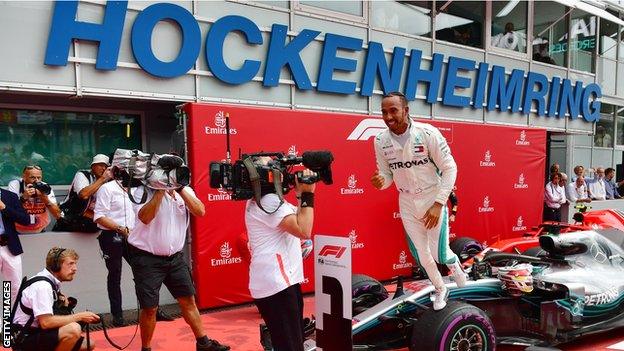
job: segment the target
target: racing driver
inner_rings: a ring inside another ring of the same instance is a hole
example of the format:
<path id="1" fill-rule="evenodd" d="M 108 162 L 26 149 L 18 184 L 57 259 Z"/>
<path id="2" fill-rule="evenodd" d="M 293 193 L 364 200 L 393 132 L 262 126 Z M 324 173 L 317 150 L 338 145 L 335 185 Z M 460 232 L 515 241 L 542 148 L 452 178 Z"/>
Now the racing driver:
<path id="1" fill-rule="evenodd" d="M 409 116 L 409 107 L 405 96 L 399 92 L 391 92 L 382 99 L 381 108 L 383 120 L 388 128 L 375 136 L 374 145 L 377 164 L 377 170 L 371 179 L 373 186 L 380 190 L 388 188 L 393 180 L 399 192 L 399 201 L 400 213 L 407 236 L 408 243 L 416 259 L 425 270 L 435 289 L 432 299 L 434 310 L 440 310 L 445 307 L 448 296 L 448 290 L 437 267 L 436 262 L 447 265 L 450 269 L 457 286 L 462 287 L 466 284 L 466 277 L 462 269 L 458 257 L 449 249 L 449 234 L 447 201 L 455 182 L 457 174 L 457 167 L 446 141 L 438 129 L 428 124 L 413 121 Z"/>

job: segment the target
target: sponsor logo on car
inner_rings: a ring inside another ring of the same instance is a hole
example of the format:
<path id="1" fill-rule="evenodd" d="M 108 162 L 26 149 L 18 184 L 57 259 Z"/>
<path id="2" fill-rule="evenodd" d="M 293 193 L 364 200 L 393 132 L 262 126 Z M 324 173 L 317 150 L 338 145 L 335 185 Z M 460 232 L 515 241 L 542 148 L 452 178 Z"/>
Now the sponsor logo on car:
<path id="1" fill-rule="evenodd" d="M 526 131 L 524 130 L 523 129 L 520 133 L 519 137 L 520 138 L 515 141 L 516 145 L 522 146 L 526 146 L 530 145 L 530 142 L 526 140 Z"/>
<path id="2" fill-rule="evenodd" d="M 523 173 L 521 173 L 518 178 L 517 184 L 516 182 L 514 185 L 514 189 L 528 189 L 529 185 L 525 183 L 525 177 Z"/>
<path id="3" fill-rule="evenodd" d="M 484 160 L 482 161 L 480 161 L 480 166 L 483 167 L 494 167 L 496 166 L 495 162 L 491 160 L 492 156 L 490 150 L 487 150 L 484 155 Z"/>
<path id="4" fill-rule="evenodd" d="M 357 238 L 358 236 L 355 229 L 353 229 L 349 234 L 349 238 L 351 242 L 351 248 L 354 249 L 359 249 L 364 248 L 365 244 L 357 241 Z"/>
<path id="5" fill-rule="evenodd" d="M 204 126 L 204 130 L 205 134 L 210 135 L 220 135 L 227 134 L 226 123 L 226 119 L 229 115 L 229 113 L 225 113 L 224 111 L 220 111 L 215 114 L 214 126 L 207 126 L 209 125 Z M 234 128 L 230 128 L 230 134 L 237 134 L 237 130 Z"/>
<path id="6" fill-rule="evenodd" d="M 232 249 L 228 241 L 226 241 L 219 247 L 219 254 L 221 258 L 216 258 L 218 259 L 212 258 L 211 260 L 211 264 L 213 267 L 218 266 L 236 264 L 242 263 L 242 257 L 232 257 Z"/>
<path id="7" fill-rule="evenodd" d="M 483 202 L 483 206 L 478 208 L 478 212 L 482 213 L 489 212 L 494 212 L 494 207 L 491 207 L 490 204 L 489 196 L 485 196 Z"/>
<path id="8" fill-rule="evenodd" d="M 585 296 L 584 301 L 586 306 L 594 306 L 599 305 L 608 304 L 616 300 L 619 296 L 619 292 L 617 287 L 611 287 L 605 291 L 597 294 L 587 295 Z"/>
<path id="9" fill-rule="evenodd" d="M 347 182 L 347 188 L 340 188 L 340 193 L 343 195 L 356 195 L 365 193 L 363 188 L 358 188 L 357 185 L 357 180 L 355 176 L 355 174 L 352 174 L 348 177 Z"/>

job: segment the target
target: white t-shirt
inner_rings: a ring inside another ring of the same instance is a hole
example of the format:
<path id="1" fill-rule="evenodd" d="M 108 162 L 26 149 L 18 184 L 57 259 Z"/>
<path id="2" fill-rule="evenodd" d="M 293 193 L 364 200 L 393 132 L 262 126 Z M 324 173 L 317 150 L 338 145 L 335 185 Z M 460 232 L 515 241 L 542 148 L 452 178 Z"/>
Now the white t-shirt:
<path id="1" fill-rule="evenodd" d="M 96 201 L 94 209 L 94 222 L 101 217 L 107 217 L 113 220 L 118 225 L 128 227 L 131 231 L 135 226 L 135 218 L 134 207 L 126 192 L 116 180 L 113 180 L 102 185 L 98 190 L 96 194 Z M 108 229 L 98 224 L 98 228 L 106 230 Z M 133 189 L 132 193 L 136 193 Z"/>
<path id="2" fill-rule="evenodd" d="M 87 178 L 82 171 L 78 171 L 75 175 L 71 186 L 70 191 L 72 190 L 78 194 L 86 187 L 92 184 L 92 178 L 94 182 L 96 180 L 90 172 Z M 96 196 L 95 192 L 89 199 L 88 207 L 86 208 L 93 211 L 96 201 Z"/>
<path id="3" fill-rule="evenodd" d="M 39 316 L 48 314 L 53 315 L 53 305 L 55 300 L 54 291 L 51 285 L 45 281 L 38 281 L 27 287 L 22 293 L 22 303 L 28 308 L 33 309 L 34 320 L 31 327 L 36 328 L 40 327 L 37 318 Z M 29 315 L 22 311 L 20 306 L 16 311 L 14 319 L 14 323 L 24 326 L 30 317 Z M 60 286 L 60 281 L 55 277 L 46 269 L 45 269 L 34 276 L 42 276 L 50 278 L 56 284 L 57 290 Z"/>
<path id="4" fill-rule="evenodd" d="M 183 249 L 185 242 L 188 225 L 189 217 L 186 205 L 180 194 L 174 192 L 175 199 L 166 192 L 154 218 L 149 224 L 144 224 L 141 220 L 137 218 L 134 229 L 130 234 L 128 238 L 128 243 L 137 248 L 159 256 L 170 256 L 179 252 Z M 143 205 L 149 202 L 154 195 L 154 191 L 148 190 L 147 201 L 143 204 L 134 206 L 135 214 L 138 218 L 138 214 Z M 138 187 L 134 193 L 134 197 L 137 201 L 142 197 L 144 187 Z M 196 196 L 192 188 L 187 185 L 183 191 L 188 192 L 194 197 Z"/>
<path id="5" fill-rule="evenodd" d="M 597 200 L 605 200 L 606 198 L 606 185 L 603 178 L 600 179 L 596 178 L 595 179 L 589 182 L 588 183 L 589 189 L 591 193 L 592 199 Z"/>
<path id="6" fill-rule="evenodd" d="M 295 284 L 304 282 L 302 252 L 300 239 L 277 227 L 286 216 L 296 214 L 297 208 L 285 201 L 274 214 L 264 213 L 253 200 L 247 200 L 245 219 L 251 253 L 251 260 L 249 274 L 249 289 L 253 298 L 258 299 L 271 296 Z M 270 212 L 274 211 L 279 204 L 279 197 L 275 194 L 268 194 L 262 197 L 261 202 L 264 209 Z"/>

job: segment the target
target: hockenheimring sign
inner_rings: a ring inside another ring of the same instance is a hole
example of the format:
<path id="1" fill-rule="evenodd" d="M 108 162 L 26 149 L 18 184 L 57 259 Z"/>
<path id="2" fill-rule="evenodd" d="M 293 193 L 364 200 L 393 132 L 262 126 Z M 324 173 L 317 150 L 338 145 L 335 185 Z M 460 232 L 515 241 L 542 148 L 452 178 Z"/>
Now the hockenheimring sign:
<path id="1" fill-rule="evenodd" d="M 446 73 L 442 74 L 444 55 L 434 54 L 429 68 L 422 68 L 422 52 L 413 48 L 405 66 L 406 48 L 395 46 L 390 64 L 386 60 L 381 43 L 369 41 L 364 62 L 338 56 L 339 51 L 360 51 L 364 42 L 360 39 L 326 32 L 320 60 L 316 88 L 312 84 L 300 55 L 301 51 L 319 35 L 319 31 L 305 29 L 287 42 L 287 25 L 273 24 L 270 34 L 263 75 L 263 85 L 268 87 L 277 86 L 281 69 L 287 65 L 298 89 L 344 94 L 355 94 L 357 82 L 335 79 L 334 72 L 355 72 L 358 65 L 364 65 L 359 94 L 371 96 L 377 78 L 384 92 L 399 90 L 401 79 L 406 73 L 404 93 L 411 100 L 415 99 L 418 82 L 427 83 L 426 101 L 431 104 L 437 103 L 437 97 L 441 92 L 443 105 L 505 111 L 527 114 L 535 102 L 538 116 L 576 118 L 580 116 L 590 123 L 599 119 L 601 87 L 594 83 L 584 86 L 583 82 L 552 77 L 550 83 L 546 75 L 514 68 L 507 78 L 504 67 L 448 55 Z M 169 3 L 157 3 L 146 8 L 137 15 L 131 30 L 131 46 L 136 62 L 148 73 L 161 78 L 173 78 L 186 74 L 194 65 L 200 54 L 202 40 L 199 24 L 192 14 L 183 7 Z M 48 65 L 67 66 L 70 46 L 73 39 L 96 41 L 99 45 L 95 69 L 116 70 L 127 8 L 127 1 L 107 1 L 102 24 L 76 21 L 78 3 L 73 1 L 58 1 L 55 5 L 44 63 Z M 205 39 L 205 57 L 210 70 L 218 80 L 235 85 L 251 81 L 258 73 L 262 62 L 248 58 L 236 69 L 229 68 L 223 57 L 224 43 L 229 33 L 238 32 L 244 35 L 247 45 L 263 45 L 264 41 L 258 26 L 246 17 L 231 15 L 220 18 L 211 26 Z M 156 57 L 151 46 L 151 36 L 156 25 L 165 19 L 177 23 L 182 34 L 181 48 L 174 61 L 164 62 Z M 468 71 L 476 71 L 473 94 L 469 96 L 456 94 L 456 88 L 470 88 L 473 84 L 472 79 L 465 76 Z"/>

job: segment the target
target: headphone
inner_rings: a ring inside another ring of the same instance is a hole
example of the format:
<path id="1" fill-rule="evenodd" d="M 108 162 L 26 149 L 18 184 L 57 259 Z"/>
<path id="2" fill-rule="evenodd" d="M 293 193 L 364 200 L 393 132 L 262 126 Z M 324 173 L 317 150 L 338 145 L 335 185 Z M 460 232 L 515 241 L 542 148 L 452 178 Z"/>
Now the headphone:
<path id="1" fill-rule="evenodd" d="M 62 254 L 66 249 L 64 248 L 59 248 L 55 251 L 57 251 L 54 256 L 51 266 L 49 267 L 51 271 L 55 273 L 60 271 L 61 270 L 61 266 L 60 257 Z"/>

